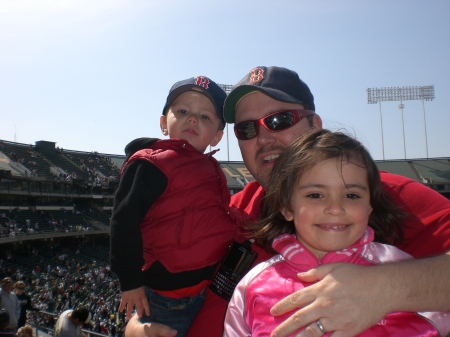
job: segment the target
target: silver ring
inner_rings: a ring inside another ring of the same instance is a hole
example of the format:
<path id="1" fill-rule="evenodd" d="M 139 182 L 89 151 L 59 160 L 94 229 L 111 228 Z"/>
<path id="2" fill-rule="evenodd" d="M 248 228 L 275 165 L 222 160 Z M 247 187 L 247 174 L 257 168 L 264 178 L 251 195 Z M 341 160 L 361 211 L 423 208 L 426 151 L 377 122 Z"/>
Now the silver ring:
<path id="1" fill-rule="evenodd" d="M 326 334 L 326 331 L 322 324 L 321 325 L 320 320 L 318 320 L 315 322 L 320 331 L 324 334 Z"/>

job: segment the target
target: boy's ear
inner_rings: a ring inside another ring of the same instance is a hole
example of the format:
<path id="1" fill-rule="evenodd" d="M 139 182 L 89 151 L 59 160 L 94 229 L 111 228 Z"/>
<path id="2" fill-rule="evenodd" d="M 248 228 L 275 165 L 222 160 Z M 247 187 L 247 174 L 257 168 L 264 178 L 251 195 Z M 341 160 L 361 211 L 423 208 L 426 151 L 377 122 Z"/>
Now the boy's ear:
<path id="1" fill-rule="evenodd" d="M 167 136 L 168 135 L 167 122 L 167 117 L 164 115 L 160 117 L 160 127 L 163 134 Z"/>
<path id="2" fill-rule="evenodd" d="M 210 143 L 210 146 L 213 147 L 217 145 L 219 143 L 223 136 L 224 132 L 223 130 L 217 130 L 217 131 L 213 139 Z"/>
<path id="3" fill-rule="evenodd" d="M 293 213 L 285 208 L 282 208 L 280 211 L 282 215 L 283 215 L 286 220 L 286 221 L 290 221 L 294 220 L 294 218 Z"/>

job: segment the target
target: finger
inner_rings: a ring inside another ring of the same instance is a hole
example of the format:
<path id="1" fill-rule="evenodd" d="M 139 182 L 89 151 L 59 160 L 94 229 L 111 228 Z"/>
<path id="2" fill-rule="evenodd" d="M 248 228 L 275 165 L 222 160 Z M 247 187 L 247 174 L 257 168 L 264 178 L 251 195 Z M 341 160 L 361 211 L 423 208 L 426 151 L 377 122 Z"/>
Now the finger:
<path id="1" fill-rule="evenodd" d="M 296 309 L 302 308 L 312 303 L 316 298 L 314 291 L 314 284 L 312 286 L 299 290 L 278 302 L 271 308 L 270 313 L 274 316 L 278 316 L 286 313 Z"/>
<path id="2" fill-rule="evenodd" d="M 305 327 L 309 325 L 319 319 L 317 316 L 312 317 L 308 316 L 310 311 L 302 309 L 292 315 L 277 327 L 274 330 L 271 335 L 273 337 L 285 337 L 290 335 L 297 331 L 301 328 Z M 311 336 L 303 334 L 302 336 Z M 318 330 L 317 326 L 316 327 Z M 314 336 L 316 335 L 311 335 Z"/>
<path id="3" fill-rule="evenodd" d="M 320 329 L 316 322 L 318 322 L 317 321 L 310 324 L 295 337 L 319 337 L 324 335 L 328 332 L 327 330 L 323 330 L 326 332 L 325 333 L 321 330 Z"/>
<path id="4" fill-rule="evenodd" d="M 143 308 L 141 304 L 142 303 L 135 303 L 135 307 L 139 318 L 141 318 L 143 315 Z"/>
<path id="5" fill-rule="evenodd" d="M 121 301 L 120 303 L 119 310 L 118 308 L 119 312 L 122 312 L 125 308 L 126 303 L 123 301 Z"/>
<path id="6" fill-rule="evenodd" d="M 298 273 L 297 275 L 300 279 L 304 281 L 313 283 L 321 280 L 332 271 L 335 266 L 337 266 L 337 264 L 326 264 L 313 268 L 306 272 L 302 273 Z"/>
<path id="7" fill-rule="evenodd" d="M 126 309 L 126 316 L 129 321 L 132 315 L 133 307 L 131 304 L 127 304 Z"/>
<path id="8" fill-rule="evenodd" d="M 144 314 L 147 316 L 151 315 L 150 314 L 150 310 L 149 303 L 146 298 L 144 298 L 143 305 Z"/>

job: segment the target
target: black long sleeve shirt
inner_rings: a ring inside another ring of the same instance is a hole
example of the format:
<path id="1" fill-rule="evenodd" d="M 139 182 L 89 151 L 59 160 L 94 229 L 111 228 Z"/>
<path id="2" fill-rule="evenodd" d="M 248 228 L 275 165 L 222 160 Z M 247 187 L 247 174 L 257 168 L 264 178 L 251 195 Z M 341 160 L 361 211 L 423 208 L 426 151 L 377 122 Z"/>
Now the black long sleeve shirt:
<path id="1" fill-rule="evenodd" d="M 193 286 L 206 279 L 211 279 L 217 266 L 208 266 L 198 270 L 175 273 L 170 273 L 162 264 L 157 261 L 146 271 L 142 273 L 142 267 L 144 263 L 143 254 L 143 244 L 140 225 L 150 208 L 164 192 L 168 184 L 168 180 L 164 173 L 157 167 L 145 161 L 135 161 L 128 166 L 123 173 L 114 200 L 114 206 L 110 226 L 111 233 L 110 237 L 111 243 L 110 258 L 112 271 L 116 273 L 119 278 L 122 291 L 132 290 L 145 285 L 156 290 L 173 290 Z M 130 143 L 126 149 L 128 159 L 132 153 L 151 144 L 155 140 L 144 138 Z"/>

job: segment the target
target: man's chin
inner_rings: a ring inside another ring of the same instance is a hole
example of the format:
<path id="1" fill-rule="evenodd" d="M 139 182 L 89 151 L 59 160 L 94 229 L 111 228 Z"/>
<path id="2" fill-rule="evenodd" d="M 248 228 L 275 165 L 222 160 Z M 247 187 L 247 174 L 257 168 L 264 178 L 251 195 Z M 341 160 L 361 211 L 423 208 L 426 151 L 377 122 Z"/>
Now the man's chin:
<path id="1" fill-rule="evenodd" d="M 258 173 L 255 177 L 255 178 L 259 183 L 265 190 L 268 186 L 270 181 L 270 174 Z"/>

